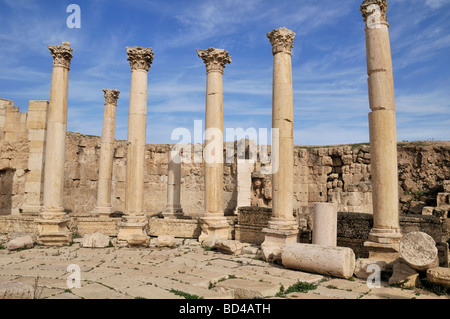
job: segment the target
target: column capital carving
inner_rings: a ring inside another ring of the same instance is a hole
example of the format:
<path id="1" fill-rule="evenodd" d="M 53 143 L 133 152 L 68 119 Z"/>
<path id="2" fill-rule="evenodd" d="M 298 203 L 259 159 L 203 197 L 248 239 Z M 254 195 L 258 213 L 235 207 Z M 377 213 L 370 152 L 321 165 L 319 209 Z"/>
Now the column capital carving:
<path id="1" fill-rule="evenodd" d="M 138 46 L 134 47 L 126 47 L 126 51 L 128 56 L 128 60 L 130 64 L 132 72 L 134 70 L 143 70 L 148 72 L 149 69 L 154 57 L 154 53 L 151 48 L 145 48 Z"/>
<path id="2" fill-rule="evenodd" d="M 70 62 L 73 56 L 72 54 L 73 50 L 70 46 L 70 43 L 64 41 L 62 45 L 48 45 L 48 48 L 53 58 L 53 65 L 54 67 L 59 66 L 66 67 L 64 68 L 70 69 Z"/>
<path id="3" fill-rule="evenodd" d="M 105 100 L 105 104 L 110 104 L 117 105 L 117 99 L 118 101 L 120 91 L 119 91 L 115 89 L 103 89 Z"/>
<path id="4" fill-rule="evenodd" d="M 284 27 L 280 27 L 282 28 L 275 29 L 267 34 L 267 38 L 268 37 L 272 46 L 272 52 L 274 56 L 278 53 L 286 53 L 292 55 L 293 42 L 296 34 L 292 31 Z"/>
<path id="5" fill-rule="evenodd" d="M 360 8 L 364 21 L 369 26 L 378 23 L 382 22 L 387 23 L 387 19 L 386 15 L 387 9 L 388 3 L 387 5 L 387 0 L 364 0 Z"/>
<path id="6" fill-rule="evenodd" d="M 231 63 L 231 57 L 228 51 L 223 49 L 209 48 L 205 50 L 199 49 L 196 50 L 200 58 L 202 58 L 206 66 L 207 73 L 214 71 L 223 73 L 224 68 L 227 63 Z"/>

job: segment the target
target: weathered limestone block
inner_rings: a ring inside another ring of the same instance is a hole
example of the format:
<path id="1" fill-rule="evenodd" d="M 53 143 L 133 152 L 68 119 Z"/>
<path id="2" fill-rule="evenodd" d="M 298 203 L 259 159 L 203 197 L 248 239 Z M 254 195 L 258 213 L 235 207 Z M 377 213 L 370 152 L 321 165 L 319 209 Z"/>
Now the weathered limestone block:
<path id="1" fill-rule="evenodd" d="M 97 232 L 83 236 L 83 245 L 81 245 L 85 248 L 104 248 L 109 246 L 110 242 L 110 237 L 101 233 Z"/>
<path id="2" fill-rule="evenodd" d="M 29 248 L 33 248 L 35 241 L 35 240 L 32 235 L 28 235 L 26 236 L 20 237 L 10 240 L 7 245 L 7 249 L 10 251 L 20 249 Z"/>
<path id="3" fill-rule="evenodd" d="M 449 193 L 450 193 L 450 180 L 444 180 L 443 182 L 444 192 Z"/>
<path id="4" fill-rule="evenodd" d="M 422 211 L 422 215 L 426 215 L 430 216 L 433 215 L 433 210 L 434 212 L 435 207 L 430 206 L 426 206 L 424 207 L 423 207 Z"/>
<path id="5" fill-rule="evenodd" d="M 219 240 L 218 239 L 213 247 L 223 253 L 233 255 L 238 255 L 242 254 L 243 251 L 243 247 L 242 243 L 236 240 Z"/>
<path id="6" fill-rule="evenodd" d="M 414 269 L 407 264 L 400 260 L 400 261 L 394 263 L 393 268 L 393 273 L 389 280 L 389 284 L 392 285 L 399 284 L 405 288 L 411 287 L 415 287 L 420 274 Z"/>
<path id="7" fill-rule="evenodd" d="M 431 282 L 441 284 L 447 287 L 450 287 L 450 268 L 442 267 L 436 267 L 432 268 L 427 269 L 427 279 Z"/>
<path id="8" fill-rule="evenodd" d="M 20 282 L 12 282 L 14 281 L 10 282 L 0 283 L 0 299 L 33 299 L 34 297 L 34 289 L 31 285 Z"/>
<path id="9" fill-rule="evenodd" d="M 148 247 L 150 243 L 150 237 L 144 235 L 138 234 L 131 234 L 127 236 L 126 240 L 129 247 Z"/>
<path id="10" fill-rule="evenodd" d="M 156 247 L 175 247 L 176 245 L 175 237 L 170 235 L 161 235 L 157 237 Z"/>
<path id="11" fill-rule="evenodd" d="M 435 241 L 431 236 L 425 233 L 421 232 L 414 231 L 404 235 L 400 242 L 399 247 L 399 251 L 400 255 L 407 264 L 416 270 L 423 271 L 434 266 L 438 266 L 438 252 Z"/>
<path id="12" fill-rule="evenodd" d="M 327 275 L 343 278 L 347 278 L 353 275 L 355 267 L 355 255 L 352 249 L 345 247 L 330 247 L 310 244 L 292 243 L 288 243 L 282 249 L 281 256 L 282 264 L 288 268 Z"/>
<path id="13" fill-rule="evenodd" d="M 357 278 L 363 279 L 365 280 L 376 271 L 385 271 L 387 267 L 387 263 L 384 261 L 377 261 L 372 259 L 364 258 L 358 258 L 355 263 L 355 268 L 354 273 Z"/>

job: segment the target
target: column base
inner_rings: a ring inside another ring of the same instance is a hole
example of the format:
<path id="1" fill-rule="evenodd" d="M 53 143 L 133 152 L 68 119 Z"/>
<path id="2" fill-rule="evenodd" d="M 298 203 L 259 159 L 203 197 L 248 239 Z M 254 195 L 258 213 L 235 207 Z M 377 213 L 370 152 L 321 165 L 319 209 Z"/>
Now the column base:
<path id="1" fill-rule="evenodd" d="M 124 216 L 122 220 L 118 224 L 119 231 L 117 236 L 117 240 L 122 243 L 127 241 L 128 236 L 133 235 L 138 235 L 148 237 L 147 230 L 148 224 L 148 220 L 146 216 Z"/>
<path id="2" fill-rule="evenodd" d="M 364 247 L 367 247 L 369 251 L 369 259 L 384 261 L 389 264 L 394 261 L 400 257 L 399 250 L 399 246 L 400 240 L 402 236 L 400 229 L 381 229 L 373 228 L 369 235 L 369 240 L 364 243 Z"/>
<path id="3" fill-rule="evenodd" d="M 230 226 L 225 216 L 218 214 L 209 214 L 200 218 L 201 233 L 198 239 L 200 243 L 201 243 L 208 239 L 224 239 L 224 240 L 228 239 L 229 230 Z"/>
<path id="4" fill-rule="evenodd" d="M 38 243 L 47 246 L 64 246 L 69 245 L 72 241 L 72 234 L 69 229 L 70 218 L 64 218 L 46 219 L 43 218 L 35 220 L 38 224 Z"/>
<path id="5" fill-rule="evenodd" d="M 271 218 L 268 223 L 269 227 L 262 230 L 264 237 L 264 241 L 261 245 L 262 256 L 265 261 L 272 262 L 281 262 L 281 252 L 284 246 L 289 243 L 294 243 L 298 242 L 298 235 L 299 233 L 297 220 L 293 219 Z"/>
<path id="6" fill-rule="evenodd" d="M 109 218 L 110 214 L 112 213 L 112 209 L 109 205 L 109 207 L 97 207 L 99 206 L 95 207 L 92 213 L 92 214 L 94 217 L 105 218 Z"/>
<path id="7" fill-rule="evenodd" d="M 42 206 L 38 205 L 25 205 L 21 207 L 22 210 L 21 215 L 28 216 L 39 216 L 40 212 L 41 214 Z"/>
<path id="8" fill-rule="evenodd" d="M 183 218 L 184 214 L 182 209 L 181 206 L 179 207 L 166 207 L 165 211 L 162 212 L 163 217 L 169 219 L 176 219 Z"/>

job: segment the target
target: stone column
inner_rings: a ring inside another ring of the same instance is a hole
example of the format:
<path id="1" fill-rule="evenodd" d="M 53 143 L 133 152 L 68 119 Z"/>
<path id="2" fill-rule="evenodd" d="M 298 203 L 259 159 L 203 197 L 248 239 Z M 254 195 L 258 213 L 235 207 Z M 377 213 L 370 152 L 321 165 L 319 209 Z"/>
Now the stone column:
<path id="1" fill-rule="evenodd" d="M 97 203 L 94 212 L 100 216 L 98 217 L 108 217 L 112 211 L 111 204 L 111 192 L 112 172 L 114 152 L 115 132 L 116 115 L 117 101 L 119 97 L 119 91 L 114 89 L 103 89 L 105 100 L 105 105 L 103 123 L 101 145 L 99 164 L 99 176 L 98 180 Z"/>
<path id="2" fill-rule="evenodd" d="M 149 224 L 143 210 L 144 169 L 146 133 L 147 91 L 148 71 L 153 60 L 154 55 L 152 48 L 132 47 L 127 47 L 128 60 L 131 67 L 131 79 L 127 144 L 128 142 L 127 154 L 126 187 L 125 200 L 125 210 L 122 222 L 119 223 L 118 241 L 127 240 L 128 236 L 134 234 L 147 236 L 145 228 Z"/>
<path id="3" fill-rule="evenodd" d="M 215 237 L 227 240 L 229 227 L 227 220 L 224 216 L 222 199 L 223 185 L 223 79 L 223 71 L 227 63 L 231 63 L 231 58 L 226 50 L 211 48 L 204 50 L 197 50 L 198 56 L 203 59 L 206 66 L 207 77 L 206 94 L 205 137 L 205 147 L 204 151 L 205 169 L 205 182 L 204 213 L 201 219 L 202 232 L 198 240 L 202 242 L 209 237 Z"/>
<path id="4" fill-rule="evenodd" d="M 23 208 L 23 215 L 38 215 L 40 214 L 43 202 L 42 200 L 44 171 L 44 155 L 47 121 L 47 115 L 49 103 L 48 101 L 29 101 L 27 122 L 29 146 L 28 169 L 25 182 L 25 195 Z"/>
<path id="5" fill-rule="evenodd" d="M 369 240 L 364 244 L 369 250 L 369 258 L 378 259 L 388 261 L 396 259 L 399 255 L 398 246 L 401 235 L 399 224 L 398 171 L 397 164 L 397 146 L 393 75 L 391 54 L 387 18 L 386 19 L 387 0 L 365 0 L 360 7 L 366 26 L 365 30 L 366 36 L 367 66 L 370 109 L 369 117 L 371 170 L 373 213 L 374 224 L 369 236 Z"/>
<path id="6" fill-rule="evenodd" d="M 68 245 L 72 240 L 72 235 L 68 228 L 69 219 L 62 205 L 64 180 L 67 115 L 68 99 L 69 72 L 72 55 L 73 50 L 68 42 L 63 42 L 62 45 L 52 45 L 48 47 L 53 57 L 53 66 L 50 95 L 47 124 L 45 155 L 44 180 L 43 209 L 42 207 L 41 217 L 38 221 L 39 241 L 45 245 Z"/>
<path id="7" fill-rule="evenodd" d="M 269 32 L 267 36 L 272 44 L 273 62 L 273 93 L 272 126 L 275 131 L 272 151 L 275 152 L 275 160 L 279 165 L 272 163 L 274 170 L 272 177 L 272 216 L 269 222 L 268 228 L 263 229 L 265 240 L 261 247 L 264 260 L 275 261 L 280 260 L 282 247 L 286 244 L 297 242 L 298 232 L 298 223 L 293 215 L 294 159 L 293 124 L 293 104 L 292 71 L 291 62 L 292 50 L 295 33 L 283 27 Z"/>
<path id="8" fill-rule="evenodd" d="M 167 202 L 166 209 L 163 213 L 164 218 L 180 218 L 183 216 L 183 212 L 180 199 L 181 195 L 181 161 L 180 150 L 175 144 L 174 148 L 168 151 L 168 171 L 167 194 Z"/>
<path id="9" fill-rule="evenodd" d="M 313 244 L 332 247 L 337 247 L 337 203 L 330 203 L 316 202 L 314 203 L 313 220 L 312 245 Z"/>

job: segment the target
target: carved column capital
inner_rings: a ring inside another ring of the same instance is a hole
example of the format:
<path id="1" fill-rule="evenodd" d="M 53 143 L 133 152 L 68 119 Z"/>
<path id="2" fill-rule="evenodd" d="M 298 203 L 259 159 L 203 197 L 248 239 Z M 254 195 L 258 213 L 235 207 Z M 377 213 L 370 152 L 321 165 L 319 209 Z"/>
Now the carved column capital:
<path id="1" fill-rule="evenodd" d="M 231 57 L 228 51 L 223 49 L 209 48 L 205 50 L 197 49 L 198 56 L 203 59 L 206 66 L 207 73 L 214 71 L 223 73 L 224 68 L 227 63 L 231 63 Z"/>
<path id="2" fill-rule="evenodd" d="M 360 8 L 364 20 L 367 24 L 368 27 L 370 27 L 380 23 L 387 23 L 387 19 L 386 15 L 387 9 L 388 3 L 387 5 L 387 0 L 364 0 Z"/>
<path id="3" fill-rule="evenodd" d="M 70 43 L 64 41 L 62 45 L 48 45 L 48 49 L 49 49 L 53 58 L 53 65 L 54 67 L 59 66 L 69 69 L 70 69 L 70 62 L 73 56 L 72 54 L 73 50 L 70 46 Z"/>
<path id="4" fill-rule="evenodd" d="M 115 89 L 103 89 L 105 100 L 105 104 L 110 104 L 117 105 L 117 99 L 118 101 L 120 91 L 119 91 Z"/>
<path id="5" fill-rule="evenodd" d="M 132 72 L 134 70 L 143 70 L 147 72 L 148 72 L 149 69 L 154 57 L 154 53 L 151 48 L 143 48 L 138 46 L 136 47 L 126 47 L 126 51 L 128 56 L 128 60 L 130 64 Z"/>
<path id="6" fill-rule="evenodd" d="M 274 56 L 278 53 L 286 53 L 292 55 L 293 42 L 296 34 L 292 31 L 284 27 L 280 27 L 282 28 L 275 29 L 267 34 L 267 38 L 268 37 L 272 46 L 272 52 Z"/>

